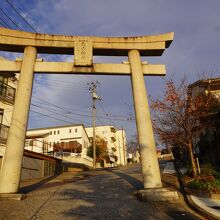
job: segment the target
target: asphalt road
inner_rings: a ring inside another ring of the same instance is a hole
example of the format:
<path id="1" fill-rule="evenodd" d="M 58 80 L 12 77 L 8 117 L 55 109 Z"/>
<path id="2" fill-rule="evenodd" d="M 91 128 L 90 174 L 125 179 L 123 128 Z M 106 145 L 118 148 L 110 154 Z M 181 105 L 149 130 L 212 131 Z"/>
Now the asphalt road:
<path id="1" fill-rule="evenodd" d="M 143 188 L 139 165 L 131 165 L 131 166 L 119 168 L 91 171 L 76 174 L 72 173 L 64 173 L 61 175 L 35 189 L 26 187 L 27 198 L 21 201 L 3 200 L 0 201 L 0 219 L 4 220 L 7 219 L 14 220 L 27 219 L 31 220 L 36 219 L 50 219 L 55 220 L 68 219 L 87 220 L 91 219 L 110 220 L 123 219 L 140 220 L 145 219 L 149 220 L 160 219 L 158 220 L 183 219 L 202 219 L 185 205 L 182 199 L 173 203 L 169 202 L 149 202 L 143 203 L 137 200 L 134 194 L 137 190 Z"/>

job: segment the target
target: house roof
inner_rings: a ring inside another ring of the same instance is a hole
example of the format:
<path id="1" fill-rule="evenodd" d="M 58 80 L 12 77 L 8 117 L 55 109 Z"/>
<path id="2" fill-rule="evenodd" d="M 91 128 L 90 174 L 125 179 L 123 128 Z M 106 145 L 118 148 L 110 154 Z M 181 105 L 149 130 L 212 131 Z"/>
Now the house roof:
<path id="1" fill-rule="evenodd" d="M 72 124 L 70 125 L 66 125 L 58 126 L 48 127 L 40 128 L 28 129 L 27 132 L 32 131 L 47 130 L 55 129 L 62 128 L 77 127 L 83 127 L 84 130 L 86 135 L 87 135 L 87 136 L 89 140 L 89 138 L 84 125 L 82 124 Z"/>
<path id="2" fill-rule="evenodd" d="M 48 131 L 47 133 L 33 134 L 26 135 L 26 139 L 30 139 L 37 138 L 45 137 L 45 136 L 49 135 Z"/>
<path id="3" fill-rule="evenodd" d="M 39 128 L 29 129 L 26 131 L 35 131 L 40 130 L 55 129 L 60 128 L 73 127 L 77 127 L 81 126 L 84 127 L 85 130 L 85 128 L 83 124 L 70 124 L 72 125 L 68 125 L 56 126 L 49 127 Z"/>
<path id="4" fill-rule="evenodd" d="M 214 84 L 218 84 L 220 87 L 220 78 L 211 78 L 207 79 L 199 80 L 189 85 L 188 87 L 191 88 L 197 85 L 201 85 Z"/>

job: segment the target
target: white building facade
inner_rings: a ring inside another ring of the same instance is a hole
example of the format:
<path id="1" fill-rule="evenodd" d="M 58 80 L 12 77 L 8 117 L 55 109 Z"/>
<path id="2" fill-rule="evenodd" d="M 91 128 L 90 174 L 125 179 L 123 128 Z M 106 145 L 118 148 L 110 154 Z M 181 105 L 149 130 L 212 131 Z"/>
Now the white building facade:
<path id="1" fill-rule="evenodd" d="M 63 161 L 75 163 L 87 163 L 85 164 L 92 167 L 92 158 L 87 157 L 87 150 L 89 146 L 89 138 L 83 125 L 79 124 L 80 125 L 69 125 L 52 127 L 35 129 L 31 129 L 27 131 L 26 138 L 26 144 L 25 149 L 36 152 L 55 156 L 56 157 L 62 157 Z M 72 150 L 74 146 L 80 150 Z"/>
<path id="2" fill-rule="evenodd" d="M 125 130 L 118 130 L 113 126 L 109 125 L 105 125 L 103 126 L 96 126 L 95 130 L 96 135 L 104 139 L 107 143 L 107 149 L 110 159 L 110 160 L 115 166 L 120 165 L 125 165 L 127 164 L 126 147 L 126 137 Z M 93 127 L 86 127 L 86 133 L 87 131 L 89 137 L 92 138 L 93 136 Z M 116 160 L 115 158 L 116 155 Z"/>

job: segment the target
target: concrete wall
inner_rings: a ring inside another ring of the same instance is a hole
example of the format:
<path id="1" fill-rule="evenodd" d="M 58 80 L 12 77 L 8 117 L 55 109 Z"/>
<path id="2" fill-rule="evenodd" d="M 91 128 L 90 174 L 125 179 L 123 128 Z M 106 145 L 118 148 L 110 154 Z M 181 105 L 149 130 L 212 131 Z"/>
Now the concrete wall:
<path id="1" fill-rule="evenodd" d="M 44 158 L 46 159 L 36 158 L 40 155 L 39 154 L 34 157 L 27 156 L 23 156 L 23 162 L 22 167 L 21 180 L 25 180 L 32 179 L 47 177 L 52 176 L 62 171 L 62 166 L 61 162 L 59 163 L 52 159 Z"/>
<path id="2" fill-rule="evenodd" d="M 22 169 L 21 180 L 25 180 L 30 179 L 40 178 L 44 177 L 44 160 L 37 159 L 33 158 L 25 157 L 24 155 L 23 160 Z"/>
<path id="3" fill-rule="evenodd" d="M 66 156 L 68 157 L 63 157 L 63 161 L 61 162 L 66 163 L 70 163 L 79 164 L 83 164 L 89 167 L 93 167 L 93 159 L 89 157 L 88 156 L 83 158 L 79 157 L 78 157 Z"/>

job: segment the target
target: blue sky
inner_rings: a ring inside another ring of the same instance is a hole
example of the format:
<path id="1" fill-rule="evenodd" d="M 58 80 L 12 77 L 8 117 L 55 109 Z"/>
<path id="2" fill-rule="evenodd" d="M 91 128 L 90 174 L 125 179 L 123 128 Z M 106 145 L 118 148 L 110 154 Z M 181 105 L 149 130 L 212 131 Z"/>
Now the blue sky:
<path id="1" fill-rule="evenodd" d="M 220 77 L 220 69 L 219 55 L 220 47 L 220 0 L 186 0 L 182 1 L 178 0 L 114 0 L 110 1 L 104 0 L 49 0 L 45 1 L 41 0 L 24 1 L 9 0 L 38 32 L 43 33 L 71 35 L 124 36 L 149 35 L 170 32 L 175 32 L 174 41 L 161 57 L 143 57 L 150 63 L 158 63 L 165 64 L 167 68 L 166 78 L 171 77 L 174 73 L 176 82 L 185 75 L 190 83 L 199 79 L 200 75 L 204 72 L 207 77 Z M 129 138 L 136 133 L 135 120 L 127 120 L 133 113 L 133 102 L 129 77 L 113 76 L 85 76 L 73 75 L 69 76 L 63 75 L 36 75 L 35 77 L 31 111 L 29 121 L 29 128 L 43 127 L 70 123 L 82 123 L 87 126 L 91 126 L 91 96 L 88 90 L 87 83 L 98 79 L 101 84 L 97 89 L 98 94 L 103 97 L 97 105 L 97 124 L 113 124 L 118 127 L 124 127 Z M 164 84 L 162 77 L 145 77 L 148 94 L 154 97 L 162 97 Z M 7 14 L 22 30 L 33 31 L 10 6 L 6 0 L 0 0 L 0 6 Z M 73 56 L 45 56 L 41 54 L 37 56 L 50 61 L 54 60 L 73 61 Z M 112 58 L 95 57 L 95 62 L 110 62 L 119 63 L 128 57 Z M 0 16 L 11 28 L 18 29 L 1 11 Z M 10 54 L 1 52 L 0 55 L 6 56 L 11 59 L 16 56 L 22 56 L 22 54 Z M 48 103 L 54 103 L 53 107 Z"/>

